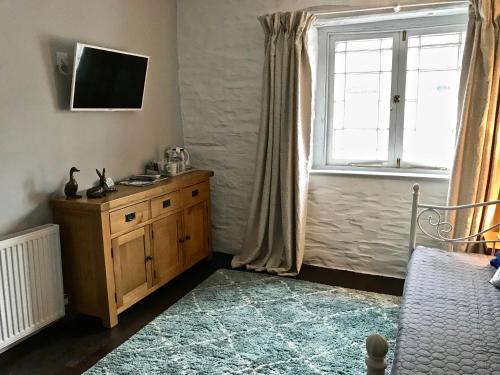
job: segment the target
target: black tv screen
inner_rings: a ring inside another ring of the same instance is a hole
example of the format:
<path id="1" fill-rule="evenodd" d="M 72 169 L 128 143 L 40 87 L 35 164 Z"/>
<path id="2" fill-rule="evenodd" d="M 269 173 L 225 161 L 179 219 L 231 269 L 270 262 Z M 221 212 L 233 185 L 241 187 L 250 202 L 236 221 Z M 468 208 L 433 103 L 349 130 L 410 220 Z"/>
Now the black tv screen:
<path id="1" fill-rule="evenodd" d="M 73 74 L 71 105 L 71 110 L 141 110 L 142 106 L 149 57 L 145 56 L 77 43 L 76 47 Z"/>

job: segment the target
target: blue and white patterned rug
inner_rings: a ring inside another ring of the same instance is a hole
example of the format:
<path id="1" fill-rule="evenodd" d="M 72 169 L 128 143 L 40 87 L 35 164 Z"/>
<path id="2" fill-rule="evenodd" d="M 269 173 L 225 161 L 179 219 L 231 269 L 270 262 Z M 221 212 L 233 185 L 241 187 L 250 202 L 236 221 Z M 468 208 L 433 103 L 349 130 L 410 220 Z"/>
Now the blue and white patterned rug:
<path id="1" fill-rule="evenodd" d="M 390 344 L 389 367 L 392 361 L 400 301 L 400 297 L 364 292 L 285 278 L 241 271 L 219 270 L 86 372 L 90 375 L 99 374 L 364 374 L 365 337 L 374 332 L 382 333 Z"/>

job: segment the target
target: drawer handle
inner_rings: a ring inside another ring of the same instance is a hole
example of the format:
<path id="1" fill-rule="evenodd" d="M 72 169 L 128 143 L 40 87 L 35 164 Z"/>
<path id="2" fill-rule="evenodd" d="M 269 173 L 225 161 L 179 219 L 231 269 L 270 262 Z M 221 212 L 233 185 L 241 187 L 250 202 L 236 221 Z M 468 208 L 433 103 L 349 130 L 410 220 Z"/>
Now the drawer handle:
<path id="1" fill-rule="evenodd" d="M 128 222 L 132 221 L 136 219 L 136 213 L 134 212 L 126 214 L 125 215 L 125 221 Z"/>
<path id="2" fill-rule="evenodd" d="M 192 193 L 192 197 L 194 197 L 198 196 L 199 192 L 199 190 L 197 189 L 195 190 L 193 190 Z"/>
<path id="3" fill-rule="evenodd" d="M 186 240 L 190 240 L 191 239 L 190 235 L 186 235 L 185 238 Z"/>
<path id="4" fill-rule="evenodd" d="M 170 199 L 166 199 L 168 200 L 164 200 L 162 204 L 163 204 L 163 208 L 167 208 L 170 207 L 171 203 Z"/>

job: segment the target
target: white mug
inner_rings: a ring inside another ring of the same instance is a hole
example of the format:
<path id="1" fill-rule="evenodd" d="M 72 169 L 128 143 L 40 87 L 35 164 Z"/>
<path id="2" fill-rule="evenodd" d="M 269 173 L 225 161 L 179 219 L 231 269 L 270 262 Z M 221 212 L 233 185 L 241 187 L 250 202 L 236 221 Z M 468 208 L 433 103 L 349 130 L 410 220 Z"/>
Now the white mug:
<path id="1" fill-rule="evenodd" d="M 177 170 L 178 164 L 177 162 L 168 162 L 167 165 L 167 174 L 170 176 L 174 176 L 177 174 Z"/>

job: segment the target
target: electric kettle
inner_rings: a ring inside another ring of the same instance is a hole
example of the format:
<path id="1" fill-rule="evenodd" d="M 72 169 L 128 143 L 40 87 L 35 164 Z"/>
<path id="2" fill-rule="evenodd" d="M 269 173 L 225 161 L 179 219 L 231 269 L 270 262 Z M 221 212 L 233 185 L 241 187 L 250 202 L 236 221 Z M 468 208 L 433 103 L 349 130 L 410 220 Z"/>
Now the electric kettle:
<path id="1" fill-rule="evenodd" d="M 183 147 L 179 147 L 177 153 L 178 153 L 179 161 L 179 171 L 186 171 L 191 169 L 190 158 L 188 151 L 184 148 Z"/>
<path id="2" fill-rule="evenodd" d="M 190 157 L 188 152 L 185 148 L 181 147 L 173 147 L 165 151 L 165 153 L 169 163 L 176 163 L 176 172 L 171 174 L 174 174 L 189 170 L 191 169 Z"/>

